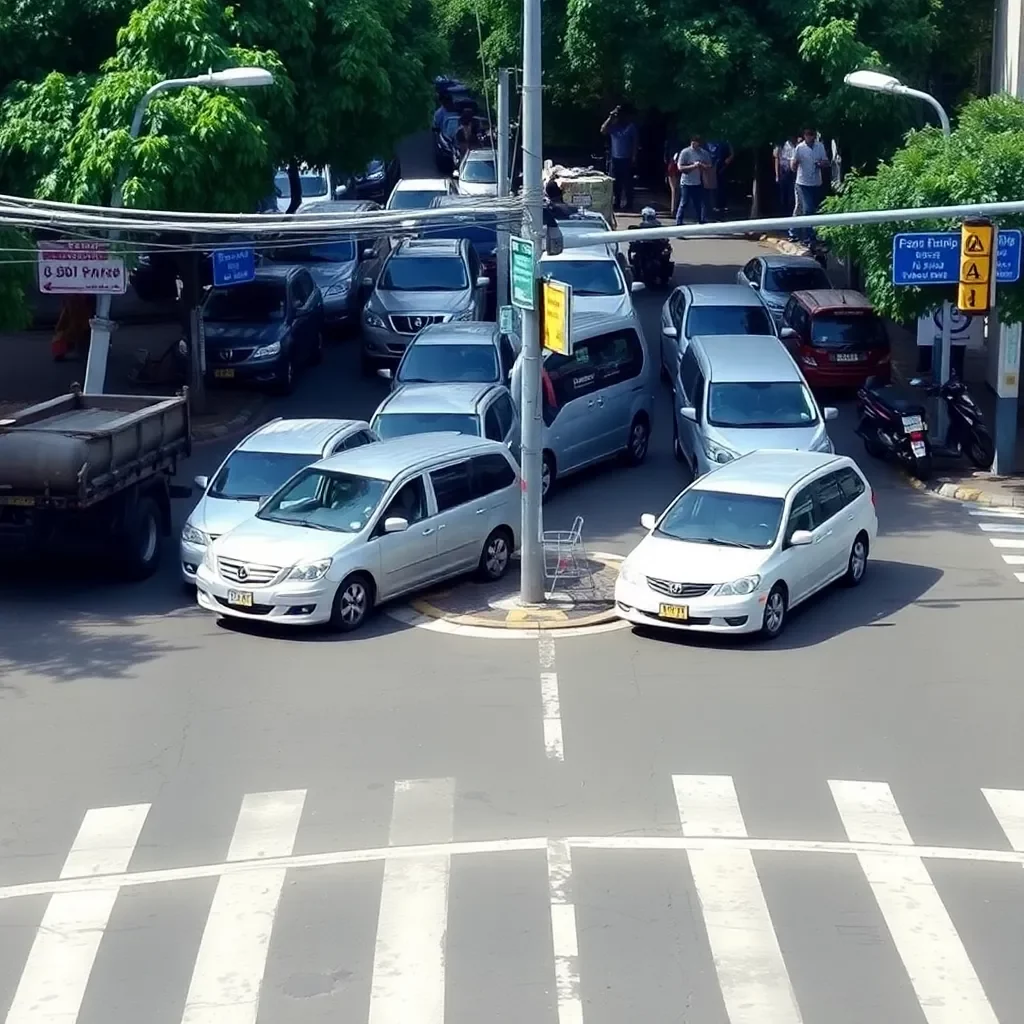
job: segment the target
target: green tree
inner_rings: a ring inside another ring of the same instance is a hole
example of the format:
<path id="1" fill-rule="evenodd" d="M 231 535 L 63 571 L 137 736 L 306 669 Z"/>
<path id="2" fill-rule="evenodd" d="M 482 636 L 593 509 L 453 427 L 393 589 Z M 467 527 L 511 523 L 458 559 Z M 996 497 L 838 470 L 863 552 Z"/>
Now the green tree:
<path id="1" fill-rule="evenodd" d="M 909 133 L 904 146 L 872 175 L 852 175 L 846 179 L 841 193 L 825 202 L 823 211 L 832 213 L 1014 201 L 1024 195 L 1024 102 L 1007 95 L 971 101 L 961 110 L 951 138 L 947 141 L 938 129 L 930 128 Z M 935 308 L 945 300 L 956 301 L 956 287 L 896 287 L 891 283 L 892 239 L 899 231 L 959 230 L 959 222 L 916 222 L 822 229 L 822 234 L 838 254 L 856 262 L 863 270 L 866 292 L 881 312 L 896 320 L 911 320 Z M 1024 282 L 997 288 L 999 318 L 1007 324 L 1024 320 Z M 1024 228 L 1024 215 L 1000 217 L 1000 228 Z"/>

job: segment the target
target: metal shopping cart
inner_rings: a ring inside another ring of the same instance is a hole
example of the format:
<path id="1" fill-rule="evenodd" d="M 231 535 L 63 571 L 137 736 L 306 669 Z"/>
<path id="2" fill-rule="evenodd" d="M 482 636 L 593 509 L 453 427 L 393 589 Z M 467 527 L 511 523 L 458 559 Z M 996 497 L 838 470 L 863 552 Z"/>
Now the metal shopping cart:
<path id="1" fill-rule="evenodd" d="M 572 582 L 587 589 L 596 598 L 596 587 L 590 560 L 582 536 L 584 518 L 578 515 L 569 531 L 543 531 L 542 539 L 545 578 L 549 582 L 548 599 L 555 593 L 560 583 Z"/>

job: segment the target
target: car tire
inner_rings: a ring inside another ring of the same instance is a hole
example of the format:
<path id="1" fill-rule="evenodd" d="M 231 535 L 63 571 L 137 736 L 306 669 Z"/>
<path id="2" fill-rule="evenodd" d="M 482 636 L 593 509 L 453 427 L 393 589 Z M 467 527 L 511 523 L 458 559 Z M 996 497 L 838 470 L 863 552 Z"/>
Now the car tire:
<path id="1" fill-rule="evenodd" d="M 650 440 L 650 425 L 645 415 L 637 415 L 631 424 L 626 452 L 626 458 L 629 465 L 638 466 L 642 465 L 646 459 L 648 453 Z"/>
<path id="2" fill-rule="evenodd" d="M 330 625 L 337 632 L 351 632 L 359 628 L 366 620 L 374 606 L 374 587 L 371 579 L 365 573 L 354 573 L 344 579 L 337 591 L 332 606 Z"/>
<path id="3" fill-rule="evenodd" d="M 781 583 L 777 583 L 770 591 L 766 599 L 760 632 L 761 636 L 767 640 L 773 640 L 781 634 L 786 624 L 788 611 L 788 602 L 786 589 Z"/>
<path id="4" fill-rule="evenodd" d="M 682 464 L 687 465 L 689 464 L 678 433 L 678 426 L 673 416 L 673 454 L 675 459 Z"/>
<path id="5" fill-rule="evenodd" d="M 486 582 L 495 582 L 503 578 L 507 573 L 510 565 L 514 541 L 510 531 L 507 527 L 501 526 L 492 531 L 485 541 L 478 566 L 478 578 Z"/>
<path id="6" fill-rule="evenodd" d="M 867 535 L 863 532 L 859 532 L 851 547 L 846 574 L 842 577 L 844 585 L 851 588 L 859 585 L 862 581 L 866 572 L 869 552 L 869 541 Z"/>
<path id="7" fill-rule="evenodd" d="M 161 516 L 159 507 L 153 498 L 145 496 L 139 498 L 131 512 L 120 542 L 124 545 L 120 558 L 123 574 L 128 580 L 141 581 L 153 575 L 159 566 L 161 554 Z"/>
<path id="8" fill-rule="evenodd" d="M 541 492 L 542 502 L 547 501 L 554 489 L 557 473 L 554 458 L 551 452 L 545 450 L 542 454 L 542 488 Z"/>
<path id="9" fill-rule="evenodd" d="M 273 389 L 275 393 L 282 396 L 286 396 L 292 394 L 295 388 L 296 370 L 293 356 L 289 355 L 285 363 L 279 378 L 274 382 Z"/>

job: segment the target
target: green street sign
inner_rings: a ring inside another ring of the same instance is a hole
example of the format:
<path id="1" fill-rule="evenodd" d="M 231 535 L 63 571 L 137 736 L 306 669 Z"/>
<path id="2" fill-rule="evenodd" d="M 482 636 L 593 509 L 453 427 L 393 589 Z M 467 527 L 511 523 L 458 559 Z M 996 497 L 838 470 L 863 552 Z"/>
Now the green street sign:
<path id="1" fill-rule="evenodd" d="M 520 309 L 535 310 L 535 263 L 534 248 L 531 241 L 513 235 L 510 239 L 511 291 L 511 303 Z"/>

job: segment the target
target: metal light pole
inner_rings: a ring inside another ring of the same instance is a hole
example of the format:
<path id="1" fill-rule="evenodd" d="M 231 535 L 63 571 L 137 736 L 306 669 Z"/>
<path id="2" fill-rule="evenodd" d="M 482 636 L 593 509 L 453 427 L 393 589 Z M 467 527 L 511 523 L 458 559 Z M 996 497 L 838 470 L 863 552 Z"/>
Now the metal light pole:
<path id="1" fill-rule="evenodd" d="M 948 142 L 951 135 L 951 123 L 946 111 L 935 97 L 925 92 L 903 85 L 897 78 L 884 73 L 868 70 L 861 70 L 845 75 L 844 83 L 857 88 L 920 100 L 931 106 L 937 114 L 944 136 Z M 932 346 L 932 366 L 933 378 L 944 384 L 948 381 L 951 373 L 951 335 L 952 303 L 947 300 L 942 305 L 942 323 L 940 341 Z M 940 398 L 936 407 L 936 436 L 944 441 L 947 432 L 948 422 L 945 404 Z"/>
<path id="2" fill-rule="evenodd" d="M 522 412 L 521 455 L 524 487 L 522 497 L 521 602 L 527 605 L 543 602 L 545 594 L 542 541 L 542 446 L 543 432 L 541 390 L 540 298 L 535 285 L 534 310 L 522 310 L 523 367 L 521 404 Z M 523 0 L 523 127 L 522 136 L 524 212 L 523 235 L 532 242 L 535 257 L 541 256 L 543 240 L 542 141 L 541 0 Z"/>
<path id="3" fill-rule="evenodd" d="M 510 139 L 510 87 L 511 75 L 509 69 L 500 69 L 498 73 L 497 100 L 498 131 L 496 156 L 497 168 L 497 193 L 499 198 L 507 198 L 510 194 L 510 174 L 509 161 Z M 509 242 L 510 232 L 503 221 L 499 226 L 497 234 L 498 247 L 497 252 L 497 304 L 499 308 L 509 304 Z"/>
<path id="4" fill-rule="evenodd" d="M 256 67 L 236 67 L 187 78 L 165 80 L 155 84 L 143 95 L 136 106 L 130 129 L 130 136 L 134 141 L 140 133 L 144 116 L 150 102 L 159 92 L 196 86 L 212 88 L 219 87 L 237 88 L 267 86 L 273 84 L 273 75 L 265 69 Z M 96 315 L 90 322 L 91 332 L 83 392 L 97 394 L 104 390 L 111 333 L 117 326 L 110 318 L 111 294 L 101 294 L 97 300 Z M 123 164 L 117 174 L 109 208 L 118 209 L 123 206 L 123 187 L 128 165 Z M 120 232 L 110 232 L 109 238 L 113 242 L 119 240 Z"/>

